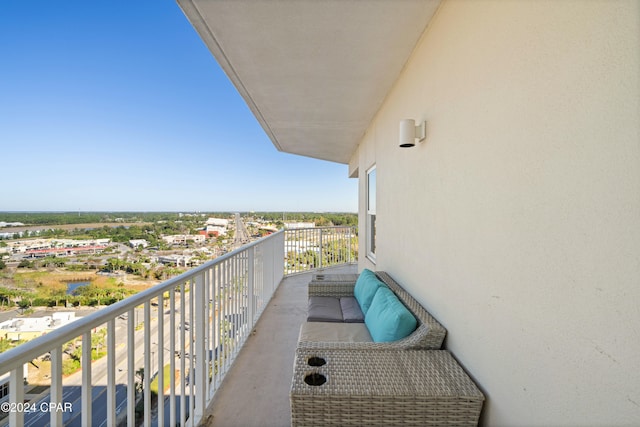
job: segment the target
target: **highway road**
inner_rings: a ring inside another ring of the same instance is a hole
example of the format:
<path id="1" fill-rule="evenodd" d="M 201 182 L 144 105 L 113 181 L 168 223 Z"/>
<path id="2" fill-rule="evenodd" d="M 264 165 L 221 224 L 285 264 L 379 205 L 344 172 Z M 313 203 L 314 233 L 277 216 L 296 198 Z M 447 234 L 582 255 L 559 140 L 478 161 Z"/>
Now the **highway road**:
<path id="1" fill-rule="evenodd" d="M 233 249 L 237 249 L 250 241 L 250 237 L 245 225 L 244 224 L 239 213 L 235 213 L 235 231 L 233 245 Z"/>

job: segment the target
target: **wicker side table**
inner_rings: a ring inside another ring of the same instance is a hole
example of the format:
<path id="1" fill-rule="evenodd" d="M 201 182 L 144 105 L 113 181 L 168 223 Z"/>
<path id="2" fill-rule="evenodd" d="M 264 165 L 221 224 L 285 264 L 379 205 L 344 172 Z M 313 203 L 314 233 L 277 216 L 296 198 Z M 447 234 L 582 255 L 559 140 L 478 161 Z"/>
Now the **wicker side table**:
<path id="1" fill-rule="evenodd" d="M 317 274 L 313 274 L 312 277 L 311 282 L 318 283 L 316 282 L 329 283 L 354 283 L 357 281 L 359 274 L 329 274 L 319 273 Z"/>
<path id="2" fill-rule="evenodd" d="M 358 278 L 358 274 L 322 274 L 320 273 L 312 275 L 312 278 L 308 285 L 308 291 L 309 295 L 316 295 L 340 297 L 349 296 L 353 296 L 355 284 Z"/>
<path id="3" fill-rule="evenodd" d="M 443 350 L 408 350 L 398 351 L 376 350 L 314 350 L 297 349 L 290 395 L 292 426 L 383 426 L 396 425 L 443 426 L 473 426 L 477 425 L 484 398 L 483 394 L 448 352 Z"/>

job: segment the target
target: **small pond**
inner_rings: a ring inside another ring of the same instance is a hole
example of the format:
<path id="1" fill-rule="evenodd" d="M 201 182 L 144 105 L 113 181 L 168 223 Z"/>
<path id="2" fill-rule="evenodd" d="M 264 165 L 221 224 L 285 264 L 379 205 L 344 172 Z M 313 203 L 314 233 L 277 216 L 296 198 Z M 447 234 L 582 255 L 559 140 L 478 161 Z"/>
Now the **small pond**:
<path id="1" fill-rule="evenodd" d="M 75 282 L 67 283 L 67 294 L 70 295 L 78 288 L 82 286 L 90 285 L 91 284 L 90 280 L 85 282 Z"/>

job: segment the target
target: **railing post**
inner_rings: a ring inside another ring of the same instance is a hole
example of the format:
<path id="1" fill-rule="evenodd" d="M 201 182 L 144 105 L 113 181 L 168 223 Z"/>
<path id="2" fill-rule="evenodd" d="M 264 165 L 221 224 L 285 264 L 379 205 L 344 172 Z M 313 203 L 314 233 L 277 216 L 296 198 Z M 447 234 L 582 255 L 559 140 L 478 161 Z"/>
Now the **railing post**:
<path id="1" fill-rule="evenodd" d="M 81 361 L 82 373 L 81 402 L 81 415 L 82 425 L 92 425 L 92 402 L 93 404 L 92 393 L 91 366 L 92 341 L 91 338 L 91 330 L 82 334 L 82 357 Z"/>
<path id="2" fill-rule="evenodd" d="M 165 349 L 164 336 L 164 326 L 165 322 L 164 313 L 164 294 L 159 294 L 157 301 L 157 313 L 158 319 L 157 323 L 158 327 L 157 334 L 157 344 L 156 349 L 158 353 L 158 385 L 157 408 L 157 418 L 159 426 L 164 426 L 164 417 L 165 413 L 164 408 L 164 353 Z"/>
<path id="3" fill-rule="evenodd" d="M 169 421 L 170 425 L 176 425 L 176 380 L 175 376 L 176 368 L 175 358 L 176 338 L 176 313 L 175 288 L 170 290 L 170 318 L 169 316 L 170 323 L 169 338 L 170 342 L 169 346 L 170 352 L 170 376 L 169 381 L 170 385 L 169 404 Z"/>
<path id="4" fill-rule="evenodd" d="M 186 357 L 186 345 L 185 322 L 186 318 L 185 313 L 186 306 L 185 287 L 185 283 L 183 280 L 180 284 L 180 356 L 180 422 L 179 426 L 185 426 L 187 418 L 186 393 L 186 386 L 185 382 L 186 376 L 186 365 L 185 361 Z"/>
<path id="5" fill-rule="evenodd" d="M 287 257 L 287 252 L 285 247 L 286 243 L 286 231 L 277 235 L 272 239 L 270 241 L 272 256 L 270 260 L 271 275 L 269 276 L 271 283 L 279 282 L 283 277 L 289 274 L 285 264 Z"/>
<path id="6" fill-rule="evenodd" d="M 58 404 L 62 403 L 63 399 L 62 374 L 62 351 L 61 347 L 57 347 L 51 350 L 51 378 L 50 401 L 52 403 Z M 50 424 L 55 427 L 62 426 L 62 411 L 51 411 L 50 418 Z"/>
<path id="7" fill-rule="evenodd" d="M 353 227 L 348 228 L 349 232 L 347 240 L 347 246 L 348 258 L 348 262 L 351 263 L 352 261 L 351 255 L 352 253 L 352 247 L 353 231 Z"/>
<path id="8" fill-rule="evenodd" d="M 248 278 L 247 301 L 247 311 L 248 321 L 247 323 L 249 327 L 247 334 L 250 334 L 252 329 L 254 325 L 254 304 L 255 300 L 254 289 L 254 271 L 255 251 L 255 247 L 251 247 L 248 252 Z"/>
<path id="9" fill-rule="evenodd" d="M 153 375 L 152 368 L 152 364 L 150 352 L 151 350 L 151 338 L 150 334 L 151 328 L 150 302 L 146 301 L 144 305 L 144 353 L 143 362 L 144 366 L 143 385 L 143 393 L 144 411 L 143 415 L 144 421 L 144 425 L 149 426 L 151 425 L 151 391 L 150 389 L 151 379 Z"/>
<path id="10" fill-rule="evenodd" d="M 193 276 L 189 283 L 189 297 L 188 302 L 189 306 L 187 310 L 189 312 L 188 323 L 189 327 L 187 337 L 187 342 L 186 346 L 190 348 L 190 358 L 185 358 L 188 362 L 188 391 L 186 396 L 188 396 L 188 408 L 187 413 L 190 421 L 192 422 L 195 415 L 196 399 L 194 392 L 194 385 L 196 373 L 196 365 L 195 361 L 198 344 L 195 339 L 196 335 L 195 331 L 197 327 L 195 324 L 196 301 L 197 295 L 196 284 L 199 276 Z M 195 424 L 189 423 L 188 425 L 193 427 Z"/>
<path id="11" fill-rule="evenodd" d="M 323 262 L 322 264 L 323 246 L 323 240 L 322 235 L 323 230 L 321 227 L 319 230 L 319 266 L 316 268 L 322 268 Z"/>
<path id="12" fill-rule="evenodd" d="M 21 366 L 12 370 L 10 374 L 10 381 L 9 385 L 10 395 L 10 402 L 15 408 L 18 404 L 22 404 L 24 401 L 24 369 L 22 365 Z M 16 411 L 9 411 L 9 425 L 13 427 L 22 427 L 24 424 L 24 411 Z"/>
<path id="13" fill-rule="evenodd" d="M 194 292 L 195 308 L 195 325 L 190 325 L 195 327 L 195 368 L 194 372 L 190 372 L 190 385 L 195 381 L 195 396 L 191 396 L 195 399 L 194 419 L 192 425 L 196 425 L 199 420 L 203 417 L 206 406 L 205 382 L 208 381 L 208 369 L 206 369 L 205 340 L 206 332 L 205 308 L 208 304 L 205 295 L 205 283 L 203 275 L 197 275 L 195 282 L 195 286 L 190 290 Z"/>
<path id="14" fill-rule="evenodd" d="M 107 327 L 107 391 L 106 389 L 107 397 L 107 425 L 112 426 L 116 425 L 116 382 L 115 378 L 116 372 L 116 351 L 115 324 L 115 320 L 108 320 Z"/>
<path id="15" fill-rule="evenodd" d="M 135 314 L 136 308 L 134 307 L 128 311 L 127 324 L 127 349 L 128 353 L 127 368 L 128 369 L 127 376 L 127 423 L 128 427 L 135 427 L 135 421 L 136 392 L 135 383 L 135 326 Z"/>

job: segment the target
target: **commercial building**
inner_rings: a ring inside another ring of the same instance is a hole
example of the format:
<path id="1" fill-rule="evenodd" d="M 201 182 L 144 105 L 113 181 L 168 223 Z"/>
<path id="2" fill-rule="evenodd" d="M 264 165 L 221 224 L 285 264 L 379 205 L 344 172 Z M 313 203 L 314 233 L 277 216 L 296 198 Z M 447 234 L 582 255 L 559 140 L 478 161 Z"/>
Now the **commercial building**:
<path id="1" fill-rule="evenodd" d="M 163 236 L 162 239 L 169 244 L 187 244 L 188 241 L 192 241 L 195 243 L 204 243 L 206 240 L 206 236 L 198 234 L 194 235 L 175 235 Z"/>
<path id="2" fill-rule="evenodd" d="M 129 245 L 133 248 L 137 248 L 141 247 L 142 248 L 146 248 L 149 246 L 149 242 L 147 240 L 143 239 L 131 239 L 133 240 L 129 240 Z"/>
<path id="3" fill-rule="evenodd" d="M 74 321 L 77 319 L 75 312 L 56 312 L 49 316 L 33 318 L 28 317 L 14 318 L 0 323 L 0 340 L 4 339 L 14 341 L 27 340 L 27 341 L 42 335 Z"/>

